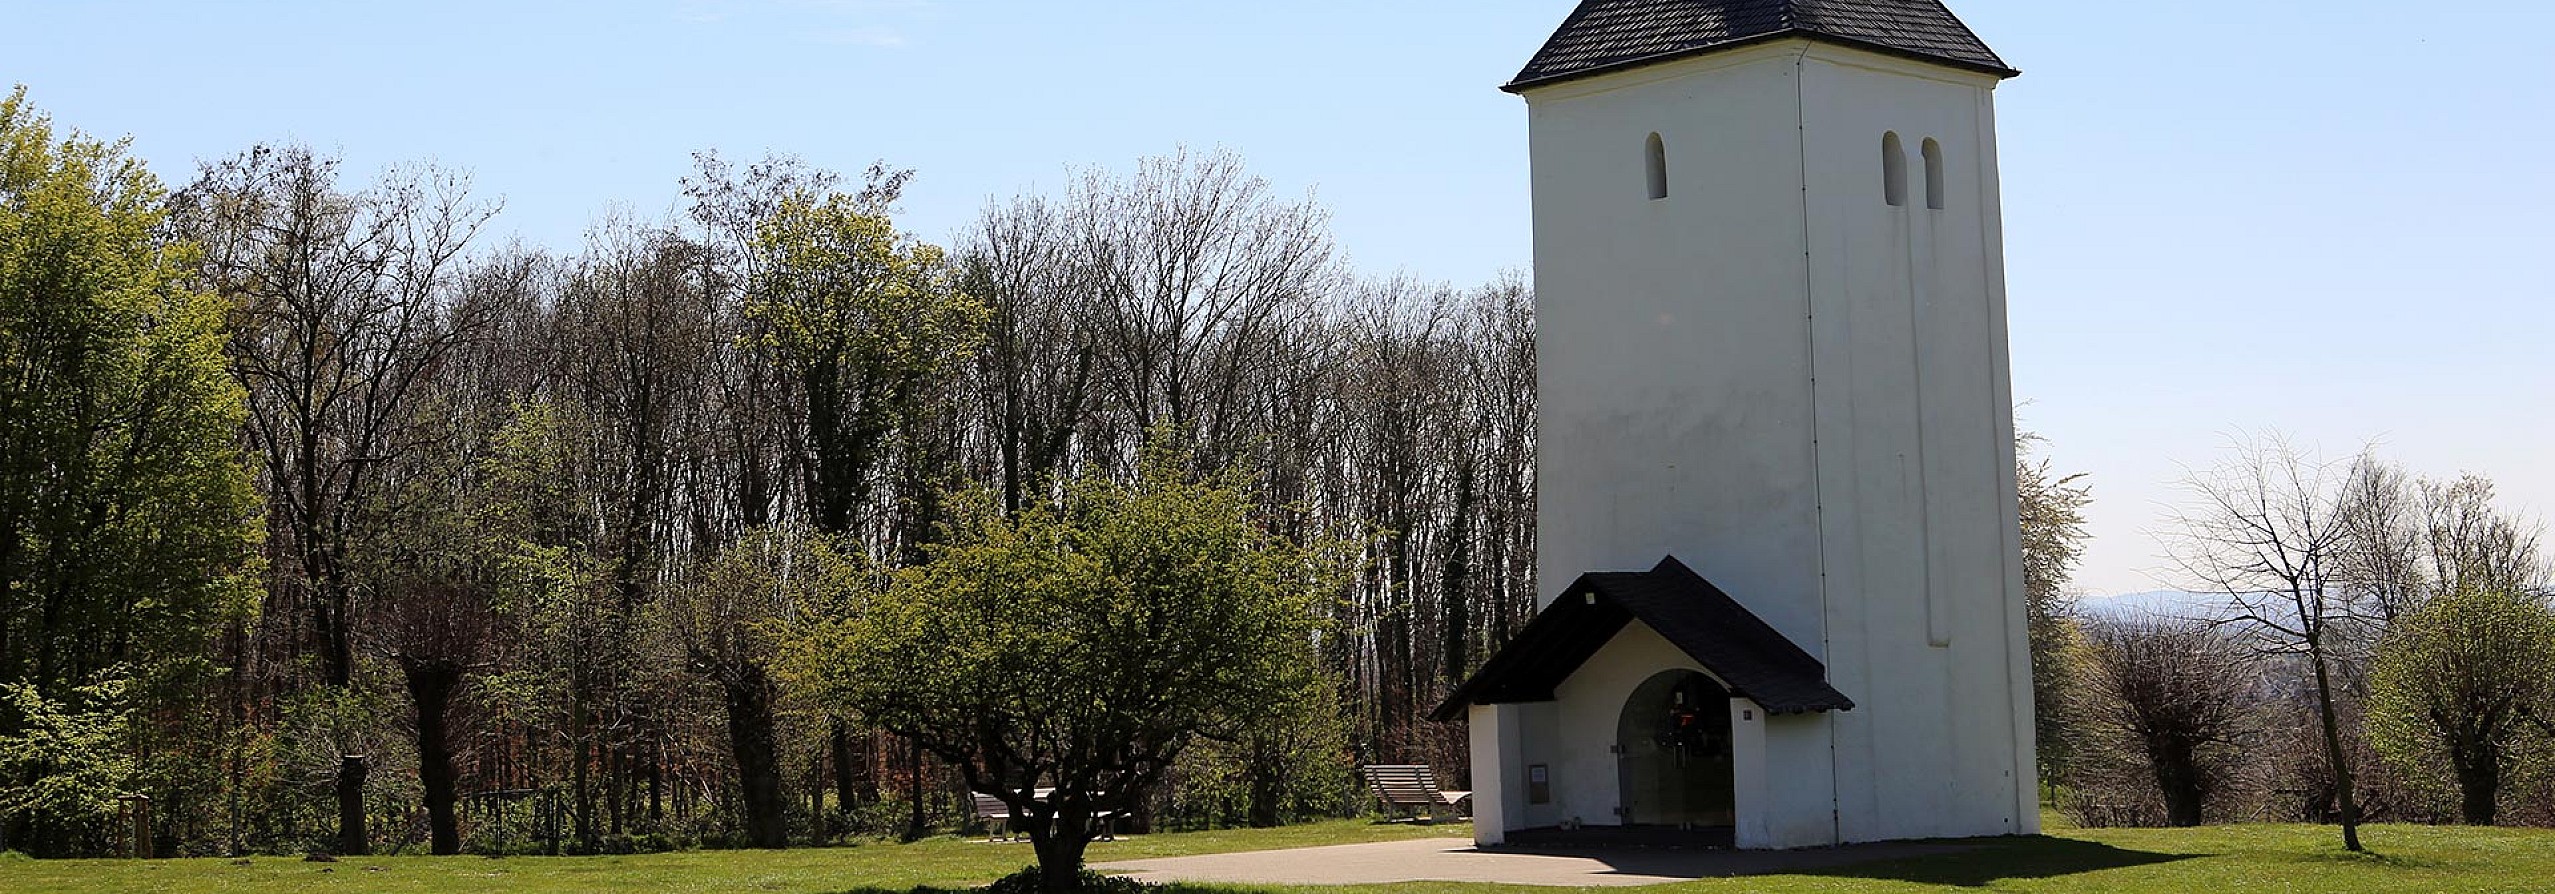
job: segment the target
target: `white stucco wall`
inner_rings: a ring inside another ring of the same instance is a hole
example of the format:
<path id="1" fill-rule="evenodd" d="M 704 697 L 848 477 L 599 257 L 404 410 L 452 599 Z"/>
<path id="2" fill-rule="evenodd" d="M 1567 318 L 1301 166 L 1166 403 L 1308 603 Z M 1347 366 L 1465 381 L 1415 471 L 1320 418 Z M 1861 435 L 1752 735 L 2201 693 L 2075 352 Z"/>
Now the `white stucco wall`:
<path id="1" fill-rule="evenodd" d="M 1615 810 L 1620 804 L 1618 758 L 1612 751 L 1624 708 L 1635 689 L 1655 675 L 1672 670 L 1702 671 L 1699 665 L 1649 627 L 1637 621 L 1630 624 L 1556 690 L 1554 750 L 1547 756 L 1552 767 L 1556 817 L 1594 826 L 1619 825 Z"/>
<path id="2" fill-rule="evenodd" d="M 1522 768 L 1526 766 L 1517 705 L 1473 705 L 1468 712 L 1469 753 L 1473 764 L 1471 805 L 1476 843 L 1484 847 L 1504 843 L 1507 830 L 1534 827 L 1525 820 L 1527 798 Z"/>
<path id="3" fill-rule="evenodd" d="M 1824 662 L 1856 711 L 1765 721 L 1763 814 L 1760 843 L 1777 846 L 2035 831 L 2028 665 L 2023 639 L 1991 77 L 1794 40 L 1540 88 L 1528 93 L 1535 208 L 1541 410 L 1539 544 L 1543 593 L 1556 594 L 1586 570 L 1641 570 L 1674 553 Z M 1603 742 L 1574 740 L 1579 731 L 1610 738 L 1623 696 L 1648 673 L 1590 663 L 1555 706 L 1572 773 L 1555 764 L 1556 789 L 1586 823 L 1611 822 L 1613 772 L 1576 763 L 1611 759 Z M 1903 138 L 1911 180 L 1904 208 L 1883 202 L 1881 141 L 1892 130 Z M 1649 200 L 1643 148 L 1654 131 L 1667 147 L 1669 197 Z M 1923 145 L 1930 137 L 1945 153 L 1946 208 L 1927 209 Z M 1618 657 L 1657 670 L 1684 665 L 1629 644 Z"/>

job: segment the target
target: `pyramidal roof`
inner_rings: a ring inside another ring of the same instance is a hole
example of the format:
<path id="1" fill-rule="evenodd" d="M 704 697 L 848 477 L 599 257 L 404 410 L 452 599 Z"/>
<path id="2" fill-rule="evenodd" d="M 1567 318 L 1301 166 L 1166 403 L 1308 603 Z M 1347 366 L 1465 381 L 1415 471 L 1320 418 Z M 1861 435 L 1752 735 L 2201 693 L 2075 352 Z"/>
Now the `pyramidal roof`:
<path id="1" fill-rule="evenodd" d="M 1506 89 L 1515 93 L 1534 86 L 1789 37 L 1805 37 L 2007 77 L 2018 74 L 1938 0 L 1583 0 Z"/>

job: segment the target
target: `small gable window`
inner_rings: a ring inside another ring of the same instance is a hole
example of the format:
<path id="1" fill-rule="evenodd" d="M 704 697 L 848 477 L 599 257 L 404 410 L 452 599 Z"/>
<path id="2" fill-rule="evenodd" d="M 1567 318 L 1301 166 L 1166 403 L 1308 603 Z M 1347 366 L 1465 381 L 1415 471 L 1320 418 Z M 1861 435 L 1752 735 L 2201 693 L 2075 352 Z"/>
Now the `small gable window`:
<path id="1" fill-rule="evenodd" d="M 1908 186 L 1907 161 L 1902 140 L 1894 131 L 1884 135 L 1882 146 L 1884 185 L 1884 197 L 1887 204 L 1893 207 L 1902 207 L 1906 205 Z"/>
<path id="2" fill-rule="evenodd" d="M 1942 148 L 1937 140 L 1929 138 L 1921 145 L 1925 165 L 1927 208 L 1934 210 L 1943 210 L 1947 204 L 1946 170 Z"/>
<path id="3" fill-rule="evenodd" d="M 1667 159 L 1662 138 L 1659 134 L 1653 133 L 1647 138 L 1645 152 L 1645 167 L 1648 199 L 1657 200 L 1666 198 L 1668 194 Z"/>

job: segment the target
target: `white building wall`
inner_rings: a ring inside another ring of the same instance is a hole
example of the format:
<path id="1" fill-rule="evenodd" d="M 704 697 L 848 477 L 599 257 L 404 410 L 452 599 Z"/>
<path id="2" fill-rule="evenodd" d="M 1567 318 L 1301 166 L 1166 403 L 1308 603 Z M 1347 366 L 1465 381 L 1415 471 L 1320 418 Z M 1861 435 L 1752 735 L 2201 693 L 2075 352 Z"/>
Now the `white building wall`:
<path id="1" fill-rule="evenodd" d="M 1595 826 L 1620 825 L 1615 809 L 1621 805 L 1619 758 L 1614 753 L 1622 713 L 1634 690 L 1657 674 L 1673 670 L 1703 671 L 1699 664 L 1646 625 L 1636 621 L 1628 625 L 1556 690 L 1554 750 L 1543 753 L 1551 765 L 1555 818 Z"/>
<path id="2" fill-rule="evenodd" d="M 1473 705 L 1468 710 L 1468 748 L 1473 766 L 1471 777 L 1471 808 L 1476 844 L 1484 846 L 1503 844 L 1508 830 L 1533 828 L 1526 820 L 1528 801 L 1523 769 L 1527 765 L 1519 722 L 1519 707 L 1511 705 Z"/>
<path id="3" fill-rule="evenodd" d="M 1674 553 L 1815 653 L 1819 636 L 1817 524 L 1802 496 L 1814 490 L 1809 349 L 1805 305 L 1798 107 L 1793 54 L 1753 49 L 1557 85 L 1529 93 L 1538 302 L 1540 593 L 1556 596 L 1583 571 L 1647 570 Z M 1648 200 L 1644 148 L 1655 131 L 1668 153 L 1668 198 Z"/>
<path id="4" fill-rule="evenodd" d="M 1814 345 L 1817 351 L 1818 439 L 1831 680 L 1860 706 L 1835 718 L 1839 837 L 1846 841 L 2009 834 L 2035 829 L 2027 650 L 2018 637 L 2022 620 L 2010 388 L 2007 384 L 2000 218 L 1997 212 L 1991 77 L 1828 46 L 1814 46 L 1802 62 Z M 1909 179 L 1904 206 L 1886 205 L 1881 175 L 1884 134 L 1900 135 Z M 1929 139 L 1941 147 L 1944 208 L 1930 209 L 1924 148 Z"/>
<path id="5" fill-rule="evenodd" d="M 2023 645 L 1992 104 L 1993 78 L 1805 41 L 1788 41 L 1530 90 L 1541 382 L 1539 529 L 1542 593 L 1558 594 L 1582 571 L 1642 569 L 1675 554 L 1825 663 L 1855 712 L 1770 719 L 1765 723 L 1763 840 L 1777 846 L 2034 831 L 2028 667 Z M 1556 792 L 1588 824 L 1613 821 L 1612 719 L 1642 675 L 1620 668 L 1599 691 L 1575 677 L 1557 707 L 1564 764 L 1554 765 Z M 1893 209 L 1882 201 L 1882 135 L 1895 129 L 1908 152 L 1908 205 Z M 1928 209 L 1922 146 L 1932 137 L 1945 151 L 1946 208 Z M 1651 132 L 1667 146 L 1669 196 L 1650 201 L 1642 153 Z"/>

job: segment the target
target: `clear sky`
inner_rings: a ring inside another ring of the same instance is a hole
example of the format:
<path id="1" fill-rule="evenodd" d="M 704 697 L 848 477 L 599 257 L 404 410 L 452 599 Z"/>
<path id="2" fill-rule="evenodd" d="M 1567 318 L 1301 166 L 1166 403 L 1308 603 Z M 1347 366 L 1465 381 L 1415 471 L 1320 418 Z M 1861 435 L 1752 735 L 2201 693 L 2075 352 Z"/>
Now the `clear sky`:
<path id="1" fill-rule="evenodd" d="M 475 172 L 479 192 L 506 200 L 500 229 L 564 251 L 602 213 L 670 214 L 691 150 L 788 151 L 845 171 L 878 159 L 918 170 L 904 222 L 941 240 L 992 198 L 1059 186 L 1075 165 L 1117 166 L 1182 145 L 1235 149 L 1285 192 L 1311 191 L 1335 212 L 1337 238 L 1361 268 L 1472 284 L 1530 262 L 1523 103 L 1495 90 L 1567 13 L 1572 0 L 1294 0 L 1266 3 L 1141 0 L 623 0 L 619 2 L 0 2 L 0 83 L 21 81 L 59 122 L 100 134 L 128 134 L 166 180 L 185 182 L 197 161 L 280 138 L 340 151 L 358 173 L 421 157 Z M 2492 474 L 2514 507 L 2544 516 L 2555 504 L 2555 103 L 2555 3 L 2487 0 L 2437 6 L 2389 0 L 1950 0 L 1953 8 L 2025 75 L 2000 91 L 2016 384 L 2026 427 L 2046 435 L 2059 466 L 2093 476 L 2095 545 L 2079 583 L 2098 594 L 2163 588 L 2153 531 L 2184 465 L 2207 465 L 2239 431 L 2282 430 L 2341 454 L 2370 439 L 2419 472 Z"/>

